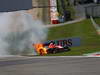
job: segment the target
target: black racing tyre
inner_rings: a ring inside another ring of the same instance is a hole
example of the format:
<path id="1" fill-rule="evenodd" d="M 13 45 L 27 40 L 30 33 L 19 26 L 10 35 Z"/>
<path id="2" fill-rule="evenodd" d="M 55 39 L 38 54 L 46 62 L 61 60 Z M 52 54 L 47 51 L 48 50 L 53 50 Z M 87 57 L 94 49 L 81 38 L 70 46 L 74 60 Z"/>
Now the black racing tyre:
<path id="1" fill-rule="evenodd" d="M 52 53 L 54 54 L 58 52 L 58 49 L 55 48 Z"/>
<path id="2" fill-rule="evenodd" d="M 71 49 L 69 47 L 67 51 L 70 51 Z"/>
<path id="3" fill-rule="evenodd" d="M 55 50 L 51 53 L 55 54 L 57 52 Z"/>
<path id="4" fill-rule="evenodd" d="M 47 50 L 48 55 L 49 54 L 53 52 L 53 49 L 51 48 Z"/>

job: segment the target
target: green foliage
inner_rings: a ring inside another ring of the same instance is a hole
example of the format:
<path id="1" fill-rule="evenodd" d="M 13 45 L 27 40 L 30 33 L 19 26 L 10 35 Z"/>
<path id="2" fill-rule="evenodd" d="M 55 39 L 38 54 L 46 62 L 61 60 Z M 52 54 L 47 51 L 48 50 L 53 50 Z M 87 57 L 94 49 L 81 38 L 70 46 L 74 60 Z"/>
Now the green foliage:
<path id="1" fill-rule="evenodd" d="M 70 4 L 68 4 L 68 0 L 64 0 L 64 2 L 66 10 L 70 11 L 71 15 L 71 19 L 74 19 L 75 17 L 75 13 L 74 6 Z M 61 5 L 61 0 L 57 0 L 57 8 L 60 15 L 63 15 L 64 14 L 63 9 Z"/>

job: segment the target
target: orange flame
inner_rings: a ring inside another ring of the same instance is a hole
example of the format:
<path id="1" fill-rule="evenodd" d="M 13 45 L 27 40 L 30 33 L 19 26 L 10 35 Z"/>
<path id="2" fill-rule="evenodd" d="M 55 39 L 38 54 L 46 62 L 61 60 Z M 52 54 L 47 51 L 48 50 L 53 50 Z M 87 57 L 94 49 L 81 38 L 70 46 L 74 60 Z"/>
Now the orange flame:
<path id="1" fill-rule="evenodd" d="M 42 45 L 44 44 L 39 43 L 37 44 L 33 44 L 33 46 L 37 52 L 38 53 L 43 56 L 43 55 L 47 54 L 47 49 Z"/>

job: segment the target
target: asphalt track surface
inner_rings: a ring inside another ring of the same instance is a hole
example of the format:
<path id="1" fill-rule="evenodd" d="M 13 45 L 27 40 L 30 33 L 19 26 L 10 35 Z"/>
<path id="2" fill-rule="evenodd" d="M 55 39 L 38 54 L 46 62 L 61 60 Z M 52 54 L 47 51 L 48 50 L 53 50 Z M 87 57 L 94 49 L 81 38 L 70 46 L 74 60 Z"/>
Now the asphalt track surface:
<path id="1" fill-rule="evenodd" d="M 12 57 L 0 58 L 0 75 L 100 75 L 100 58 L 96 57 L 62 57 L 64 56 L 60 57 L 56 57 L 50 56 L 52 57 L 30 57 L 32 58 L 26 57 Z"/>

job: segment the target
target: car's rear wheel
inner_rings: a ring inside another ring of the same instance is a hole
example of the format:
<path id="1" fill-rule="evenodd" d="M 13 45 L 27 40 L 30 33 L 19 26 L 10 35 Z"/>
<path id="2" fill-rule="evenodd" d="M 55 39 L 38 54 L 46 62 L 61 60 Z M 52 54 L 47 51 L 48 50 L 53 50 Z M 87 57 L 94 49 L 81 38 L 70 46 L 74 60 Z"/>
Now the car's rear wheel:
<path id="1" fill-rule="evenodd" d="M 58 52 L 58 49 L 55 48 L 52 53 L 54 54 Z"/>

